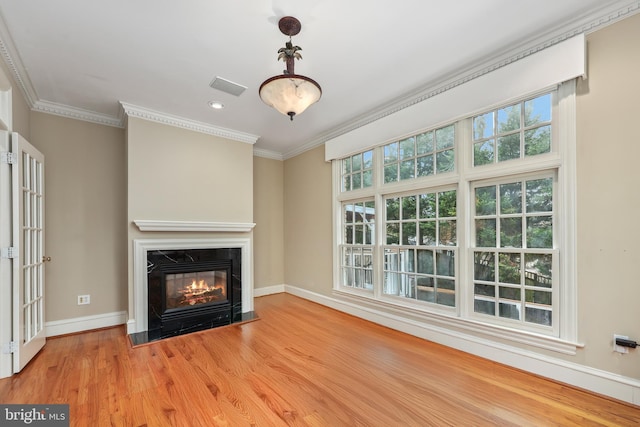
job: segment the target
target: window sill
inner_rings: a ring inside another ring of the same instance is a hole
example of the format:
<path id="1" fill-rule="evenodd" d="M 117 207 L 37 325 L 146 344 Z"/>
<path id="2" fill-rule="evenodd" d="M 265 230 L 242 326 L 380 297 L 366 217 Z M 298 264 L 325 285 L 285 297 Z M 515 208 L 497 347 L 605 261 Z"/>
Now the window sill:
<path id="1" fill-rule="evenodd" d="M 352 304 L 360 310 L 364 310 L 393 321 L 399 321 L 411 326 L 472 341 L 478 341 L 487 340 L 499 344 L 503 342 L 525 345 L 569 355 L 575 355 L 578 349 L 583 348 L 585 344 L 567 341 L 556 337 L 548 336 L 485 323 L 475 320 L 465 319 L 446 313 L 430 312 L 374 298 L 361 292 L 353 292 L 349 290 L 334 289 L 333 294 L 343 302 Z"/>

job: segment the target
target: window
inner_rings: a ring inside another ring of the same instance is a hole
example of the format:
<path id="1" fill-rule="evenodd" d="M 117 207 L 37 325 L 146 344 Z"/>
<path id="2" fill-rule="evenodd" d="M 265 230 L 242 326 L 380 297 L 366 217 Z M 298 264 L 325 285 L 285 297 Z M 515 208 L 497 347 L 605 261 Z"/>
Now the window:
<path id="1" fill-rule="evenodd" d="M 551 148 L 551 94 L 546 94 L 542 96 L 482 114 L 473 118 L 473 165 L 477 166 L 527 157 L 550 152 Z"/>
<path id="2" fill-rule="evenodd" d="M 342 285 L 351 288 L 373 290 L 373 246 L 375 227 L 375 206 L 372 200 L 342 204 L 343 243 L 341 247 L 342 261 L 341 269 L 342 273 Z"/>
<path id="3" fill-rule="evenodd" d="M 474 190 L 475 208 L 474 228 L 475 239 L 473 259 L 474 312 L 537 325 L 552 326 L 554 316 L 553 303 L 553 261 L 557 254 L 553 247 L 553 177 L 539 177 L 498 184 L 477 186 Z"/>
<path id="4" fill-rule="evenodd" d="M 390 197 L 385 200 L 386 208 L 384 259 L 384 273 L 383 294 L 396 296 L 448 306 L 455 306 L 455 296 L 456 228 L 456 190 L 445 191 L 397 197 Z"/>
<path id="5" fill-rule="evenodd" d="M 384 146 L 384 183 L 427 176 L 450 171 L 454 169 L 454 125 L 426 132 L 397 141 Z"/>
<path id="6" fill-rule="evenodd" d="M 567 225 L 572 219 L 570 203 L 566 201 L 572 185 L 571 129 L 575 121 L 573 109 L 575 85 L 567 82 L 554 91 L 532 96 L 432 129 L 427 129 L 334 162 L 341 184 L 336 196 L 340 207 L 339 272 L 334 290 L 348 294 L 354 292 L 372 300 L 434 315 L 444 315 L 490 328 L 498 325 L 501 329 L 565 339 L 576 339 L 571 298 L 575 296 L 571 236 L 557 230 L 571 230 Z M 567 123 L 558 123 L 558 117 L 564 117 Z"/>
<path id="7" fill-rule="evenodd" d="M 373 174 L 372 165 L 373 152 L 371 150 L 354 155 L 347 158 L 342 161 L 343 166 L 342 179 L 342 190 L 345 191 L 358 190 L 358 189 L 371 187 L 373 182 L 372 179 Z"/>

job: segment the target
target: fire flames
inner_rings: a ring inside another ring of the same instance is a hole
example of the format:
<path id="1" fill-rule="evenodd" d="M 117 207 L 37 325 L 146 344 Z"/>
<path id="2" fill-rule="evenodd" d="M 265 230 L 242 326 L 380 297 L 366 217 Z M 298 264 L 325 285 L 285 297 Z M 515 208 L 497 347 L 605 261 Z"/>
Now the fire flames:
<path id="1" fill-rule="evenodd" d="M 191 284 L 184 287 L 180 292 L 181 296 L 180 301 L 178 304 L 179 306 L 202 304 L 223 299 L 226 297 L 224 286 L 214 285 L 210 285 L 204 280 L 197 281 L 194 279 Z"/>

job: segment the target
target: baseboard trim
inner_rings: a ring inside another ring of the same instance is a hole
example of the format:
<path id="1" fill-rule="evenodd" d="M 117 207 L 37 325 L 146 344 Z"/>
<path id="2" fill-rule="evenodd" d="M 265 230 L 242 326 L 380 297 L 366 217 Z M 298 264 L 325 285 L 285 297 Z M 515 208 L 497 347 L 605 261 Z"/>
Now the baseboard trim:
<path id="1" fill-rule="evenodd" d="M 253 295 L 254 293 L 254 297 L 258 297 L 285 292 L 285 285 L 274 285 L 266 287 L 254 288 Z"/>
<path id="2" fill-rule="evenodd" d="M 532 373 L 629 403 L 640 406 L 640 381 L 635 379 L 506 345 L 457 331 L 453 331 L 378 311 L 346 301 L 312 292 L 292 285 L 276 285 L 254 289 L 254 297 L 258 297 L 285 292 L 363 319 L 409 334 Z M 45 327 L 47 337 L 80 332 L 119 325 L 128 324 L 126 311 L 46 322 Z"/>
<path id="3" fill-rule="evenodd" d="M 426 324 L 391 314 L 378 311 L 349 302 L 319 294 L 292 285 L 284 285 L 285 292 L 390 328 L 516 368 L 557 381 L 636 405 L 640 405 L 640 381 L 632 378 L 574 363 L 499 343 L 464 333 Z"/>
<path id="4" fill-rule="evenodd" d="M 125 324 L 127 320 L 127 315 L 125 311 L 115 312 L 60 320 L 47 322 L 45 324 L 46 336 L 49 337 L 86 331 Z"/>

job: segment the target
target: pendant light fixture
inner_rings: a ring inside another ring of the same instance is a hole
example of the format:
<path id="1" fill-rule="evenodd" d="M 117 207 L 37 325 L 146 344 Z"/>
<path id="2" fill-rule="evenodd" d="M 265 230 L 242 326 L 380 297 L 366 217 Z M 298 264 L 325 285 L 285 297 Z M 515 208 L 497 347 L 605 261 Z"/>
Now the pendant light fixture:
<path id="1" fill-rule="evenodd" d="M 294 17 L 286 16 L 279 20 L 279 28 L 282 33 L 290 37 L 284 48 L 278 50 L 278 60 L 282 59 L 287 64 L 283 74 L 272 77 L 263 82 L 259 89 L 260 98 L 268 105 L 274 108 L 281 113 L 289 116 L 292 121 L 294 116 L 303 112 L 308 107 L 320 99 L 322 91 L 318 83 L 306 76 L 295 74 L 294 69 L 294 60 L 302 58 L 299 52 L 301 48 L 292 44 L 291 36 L 299 34 L 301 27 L 301 22 Z"/>

